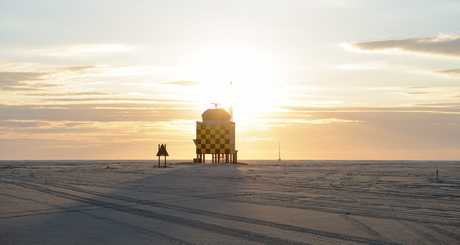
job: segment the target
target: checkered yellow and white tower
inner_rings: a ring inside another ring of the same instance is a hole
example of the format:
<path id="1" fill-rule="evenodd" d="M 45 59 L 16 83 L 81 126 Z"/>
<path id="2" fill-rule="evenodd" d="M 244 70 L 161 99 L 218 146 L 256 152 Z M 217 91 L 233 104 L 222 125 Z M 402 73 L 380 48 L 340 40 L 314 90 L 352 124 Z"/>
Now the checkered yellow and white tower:
<path id="1" fill-rule="evenodd" d="M 231 121 L 231 116 L 224 108 L 217 108 L 217 103 L 215 108 L 206 110 L 202 115 L 203 122 L 196 121 L 196 139 L 194 140 L 196 145 L 196 152 L 197 156 L 196 161 L 204 163 L 205 161 L 206 154 L 211 154 L 212 160 L 213 163 L 224 162 L 228 163 L 231 162 L 237 162 L 237 152 L 235 149 L 235 122 Z"/>

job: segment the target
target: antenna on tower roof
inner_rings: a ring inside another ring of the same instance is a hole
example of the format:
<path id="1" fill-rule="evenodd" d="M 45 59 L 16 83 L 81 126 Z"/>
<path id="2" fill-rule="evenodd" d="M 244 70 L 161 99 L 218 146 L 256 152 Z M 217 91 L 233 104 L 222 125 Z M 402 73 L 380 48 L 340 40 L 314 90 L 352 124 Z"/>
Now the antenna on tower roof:
<path id="1" fill-rule="evenodd" d="M 219 107 L 217 106 L 221 104 L 219 103 L 210 103 L 215 105 L 215 109 L 217 109 Z"/>
<path id="2" fill-rule="evenodd" d="M 233 121 L 233 103 L 234 97 L 236 90 L 236 86 L 234 86 L 232 81 L 230 81 L 230 85 L 226 87 L 230 89 L 230 99 L 231 97 L 230 104 L 228 106 L 228 111 L 231 117 L 230 120 Z"/>

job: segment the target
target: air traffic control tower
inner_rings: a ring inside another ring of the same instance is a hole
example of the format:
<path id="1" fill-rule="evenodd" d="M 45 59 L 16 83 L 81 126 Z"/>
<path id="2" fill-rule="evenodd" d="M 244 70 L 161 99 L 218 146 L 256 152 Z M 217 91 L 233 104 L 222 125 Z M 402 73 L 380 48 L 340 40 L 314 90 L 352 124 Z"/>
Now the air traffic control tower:
<path id="1" fill-rule="evenodd" d="M 210 153 L 212 163 L 237 163 L 237 150 L 235 150 L 235 122 L 231 121 L 232 116 L 224 108 L 218 108 L 218 104 L 215 104 L 215 108 L 206 110 L 202 115 L 202 122 L 196 121 L 196 138 L 195 141 L 197 158 L 193 161 L 201 163 L 205 163 L 206 155 Z"/>

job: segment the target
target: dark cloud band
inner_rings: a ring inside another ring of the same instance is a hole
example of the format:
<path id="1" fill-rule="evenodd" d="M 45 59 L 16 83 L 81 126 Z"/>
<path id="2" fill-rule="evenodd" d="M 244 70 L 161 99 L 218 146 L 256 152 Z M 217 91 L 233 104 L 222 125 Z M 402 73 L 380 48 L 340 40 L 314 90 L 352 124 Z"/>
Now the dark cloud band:
<path id="1" fill-rule="evenodd" d="M 449 69 L 445 70 L 439 70 L 434 72 L 437 73 L 447 75 L 454 77 L 460 77 L 460 69 Z"/>
<path id="2" fill-rule="evenodd" d="M 19 90 L 36 90 L 42 87 L 46 87 L 48 85 L 41 83 L 35 83 L 31 84 L 30 82 L 44 81 L 43 77 L 49 74 L 45 73 L 25 72 L 0 72 L 0 90 L 18 91 Z"/>
<path id="3" fill-rule="evenodd" d="M 374 41 L 368 42 L 360 42 L 351 44 L 351 47 L 355 48 L 362 51 L 380 51 L 397 50 L 414 53 L 455 57 L 460 57 L 460 36 L 452 35 L 441 34 L 436 38 L 425 38 L 417 37 L 405 39 L 395 40 Z"/>

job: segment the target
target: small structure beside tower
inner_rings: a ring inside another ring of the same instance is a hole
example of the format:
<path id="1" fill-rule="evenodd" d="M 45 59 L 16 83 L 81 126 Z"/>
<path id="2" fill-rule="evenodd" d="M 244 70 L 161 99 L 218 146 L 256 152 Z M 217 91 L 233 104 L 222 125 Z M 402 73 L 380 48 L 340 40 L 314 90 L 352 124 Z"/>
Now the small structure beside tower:
<path id="1" fill-rule="evenodd" d="M 166 156 L 170 156 L 169 155 L 166 149 L 166 144 L 161 144 L 161 147 L 160 144 L 158 144 L 158 151 L 156 156 L 158 156 L 158 168 L 160 168 L 160 156 L 164 156 L 164 166 L 166 169 Z"/>
<path id="2" fill-rule="evenodd" d="M 194 139 L 196 147 L 196 152 L 197 158 L 193 161 L 201 163 L 205 163 L 206 159 L 206 155 L 211 155 L 211 163 L 237 163 L 237 150 L 235 150 L 235 123 L 232 119 L 232 115 L 223 108 L 218 108 L 219 103 L 213 103 L 215 108 L 206 110 L 202 115 L 202 122 L 196 121 L 196 139 Z"/>

